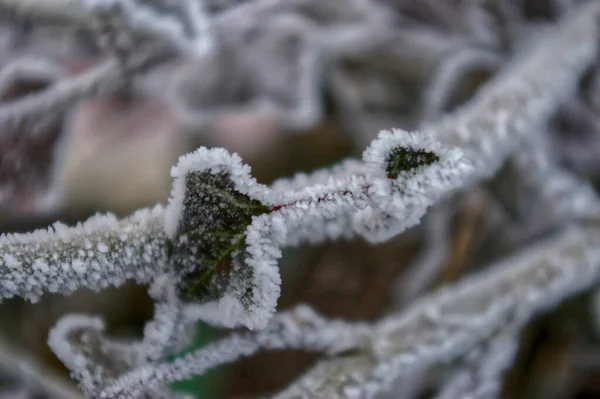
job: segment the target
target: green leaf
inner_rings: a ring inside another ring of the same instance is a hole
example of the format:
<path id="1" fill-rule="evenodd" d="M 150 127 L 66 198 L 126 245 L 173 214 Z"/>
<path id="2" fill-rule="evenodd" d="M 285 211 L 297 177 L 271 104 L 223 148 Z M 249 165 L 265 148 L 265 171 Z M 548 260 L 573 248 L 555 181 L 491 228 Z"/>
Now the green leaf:
<path id="1" fill-rule="evenodd" d="M 397 178 L 401 171 L 409 171 L 424 165 L 429 165 L 440 160 L 439 156 L 434 152 L 421 149 L 416 149 L 409 147 L 395 147 L 389 154 L 386 160 L 387 165 L 386 172 L 388 178 L 395 179 Z"/>
<path id="2" fill-rule="evenodd" d="M 175 236 L 171 242 L 173 265 L 178 274 L 182 277 L 178 286 L 180 298 L 185 301 L 202 302 L 220 298 L 227 287 L 232 276 L 244 279 L 251 277 L 252 271 L 244 266 L 246 229 L 254 217 L 270 212 L 270 207 L 238 191 L 226 172 L 216 173 L 209 171 L 187 173 L 185 180 L 185 193 L 181 218 Z"/>

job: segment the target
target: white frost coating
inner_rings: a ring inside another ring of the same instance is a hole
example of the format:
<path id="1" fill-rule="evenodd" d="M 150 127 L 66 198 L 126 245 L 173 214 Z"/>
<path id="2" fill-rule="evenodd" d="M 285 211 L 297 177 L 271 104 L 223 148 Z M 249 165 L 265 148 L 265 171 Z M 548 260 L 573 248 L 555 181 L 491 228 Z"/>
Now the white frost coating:
<path id="1" fill-rule="evenodd" d="M 104 324 L 101 318 L 75 314 L 65 316 L 58 321 L 55 327 L 51 330 L 48 342 L 52 350 L 71 371 L 72 377 L 78 381 L 84 393 L 90 397 L 97 397 L 99 390 L 115 381 L 121 374 L 145 366 L 150 367 L 187 346 L 191 341 L 197 322 L 187 317 L 183 312 L 184 306 L 176 296 L 172 277 L 164 275 L 157 278 L 149 290 L 151 297 L 157 301 L 153 318 L 145 325 L 143 341 L 118 342 L 104 337 Z M 167 387 L 146 392 L 148 398 L 172 398 L 185 397 L 176 395 Z M 120 398 L 132 398 L 137 396 L 131 393 L 126 393 Z"/>
<path id="2" fill-rule="evenodd" d="M 61 318 L 50 332 L 48 342 L 49 346 L 70 371 L 73 378 L 78 381 L 82 390 L 87 397 L 94 397 L 98 390 L 115 380 L 121 374 L 131 369 L 149 363 L 141 349 L 144 347 L 137 342 L 121 342 L 108 339 L 104 337 L 104 323 L 99 317 L 77 314 L 69 314 Z"/>
<path id="3" fill-rule="evenodd" d="M 515 149 L 526 135 L 539 129 L 540 124 L 545 123 L 561 99 L 574 89 L 581 73 L 594 59 L 597 53 L 596 38 L 597 28 L 594 16 L 598 14 L 599 4 L 592 2 L 568 19 L 537 48 L 517 60 L 482 89 L 467 105 L 436 123 L 425 126 L 425 133 L 403 133 L 400 129 L 382 133 L 365 152 L 364 162 L 349 161 L 331 170 L 318 171 L 310 175 L 301 174 L 289 180 L 278 180 L 272 188 L 284 195 L 285 203 L 299 205 L 282 207 L 283 219 L 293 221 L 296 225 L 288 229 L 287 244 L 295 244 L 301 241 L 316 242 L 350 235 L 353 230 L 373 242 L 383 241 L 415 224 L 430 205 L 452 189 L 490 176 Z M 394 144 L 441 150 L 441 162 L 420 168 L 422 173 L 401 175 L 395 185 L 381 178 L 386 153 Z M 431 136 L 441 141 L 444 145 L 436 144 Z M 368 193 L 361 191 L 366 185 L 370 185 Z M 465 154 L 455 149 L 447 149 L 455 146 L 463 150 Z M 401 195 L 393 195 L 396 187 Z"/>
<path id="4" fill-rule="evenodd" d="M 192 376 L 202 374 L 209 369 L 241 358 L 250 356 L 262 349 L 275 350 L 286 349 L 302 349 L 310 351 L 323 352 L 332 355 L 354 349 L 361 349 L 368 341 L 369 330 L 366 325 L 325 319 L 306 306 L 299 306 L 292 310 L 277 314 L 265 329 L 254 333 L 234 333 L 229 336 L 174 361 L 140 368 L 124 375 L 108 386 L 98 396 L 102 398 L 120 398 L 124 396 L 135 397 L 145 390 L 153 391 L 162 387 L 171 382 L 186 379 Z"/>
<path id="5" fill-rule="evenodd" d="M 170 199 L 165 212 L 165 230 L 169 238 L 174 238 L 183 208 L 183 202 L 185 194 L 185 178 L 188 173 L 207 171 L 214 173 L 227 172 L 237 191 L 268 205 L 274 203 L 270 190 L 265 186 L 257 183 L 255 178 L 250 175 L 250 167 L 244 163 L 237 153 L 232 154 L 221 148 L 210 149 L 202 147 L 193 152 L 180 157 L 176 166 L 171 169 L 171 175 L 174 180 Z"/>
<path id="6" fill-rule="evenodd" d="M 530 133 L 539 131 L 540 124 L 544 124 L 563 98 L 567 97 L 576 87 L 582 72 L 595 60 L 598 50 L 597 42 L 598 32 L 597 16 L 600 12 L 600 2 L 590 1 L 560 23 L 559 27 L 550 31 L 545 39 L 539 41 L 540 44 L 517 58 L 479 91 L 465 106 L 438 121 L 425 126 L 424 130 L 429 131 L 444 144 L 462 148 L 475 167 L 474 180 L 489 177 L 498 169 L 506 156 L 515 150 Z"/>
<path id="7" fill-rule="evenodd" d="M 518 348 L 519 338 L 517 332 L 513 331 L 509 326 L 506 331 L 491 339 L 490 343 L 484 344 L 482 348 L 477 348 L 467 355 L 466 366 L 454 374 L 434 399 L 459 399 L 463 398 L 476 399 L 490 399 L 499 397 L 502 386 L 502 377 L 504 372 L 513 362 Z"/>
<path id="8" fill-rule="evenodd" d="M 262 215 L 255 218 L 246 231 L 246 249 L 247 255 L 245 260 L 246 264 L 252 267 L 253 275 L 252 302 L 246 309 L 236 308 L 239 302 L 233 302 L 232 298 L 244 295 L 244 285 L 235 283 L 230 287 L 234 297 L 226 297 L 222 299 L 229 324 L 234 321 L 238 314 L 242 316 L 241 322 L 250 329 L 261 328 L 266 325 L 276 310 L 277 302 L 280 295 L 281 278 L 279 272 L 277 261 L 281 256 L 281 251 L 275 237 L 285 235 L 285 231 L 278 232 L 274 231 L 270 215 Z"/>
<path id="9" fill-rule="evenodd" d="M 379 231 L 371 225 L 360 231 L 372 240 L 385 239 L 418 221 L 428 207 L 444 193 L 458 187 L 469 168 L 461 156 L 460 150 L 447 150 L 428 136 L 395 130 L 382 133 L 365 152 L 365 161 L 349 161 L 327 177 L 323 174 L 314 180 L 315 184 L 296 191 L 281 191 L 258 184 L 238 155 L 219 149 L 202 148 L 181 158 L 171 172 L 175 180 L 168 207 L 141 211 L 120 223 L 113 215 L 97 216 L 71 229 L 57 223 L 51 231 L 37 231 L 28 235 L 10 235 L 0 238 L 1 298 L 17 295 L 33 299 L 45 292 L 69 293 L 80 287 L 95 289 L 122 284 L 127 278 L 146 283 L 165 271 L 164 267 L 179 262 L 192 262 L 200 255 L 169 259 L 166 242 L 188 240 L 187 233 L 177 238 L 186 192 L 186 177 L 195 172 L 208 172 L 214 175 L 223 174 L 233 185 L 233 190 L 261 203 L 269 212 L 253 217 L 245 231 L 245 249 L 232 253 L 234 271 L 223 295 L 211 302 L 195 306 L 196 315 L 207 321 L 230 327 L 243 325 L 251 329 L 263 328 L 276 310 L 281 281 L 277 265 L 282 246 L 305 240 L 316 241 L 351 233 L 353 222 L 361 228 L 368 225 L 352 219 L 357 213 L 373 211 L 392 216 L 392 224 L 387 219 Z M 389 152 L 400 146 L 413 150 L 434 151 L 439 161 L 400 173 L 396 179 L 387 178 Z M 226 198 L 235 204 L 236 198 Z"/>
<path id="10" fill-rule="evenodd" d="M 282 224 L 287 226 L 286 244 L 294 245 L 302 241 L 316 242 L 352 235 L 354 231 L 375 242 L 383 241 L 417 223 L 428 207 L 447 193 L 460 187 L 471 171 L 468 161 L 463 157 L 461 149 L 446 149 L 429 135 L 416 132 L 407 132 L 400 129 L 381 132 L 376 140 L 365 150 L 362 161 L 348 160 L 328 170 L 317 171 L 309 175 L 300 174 L 288 180 L 281 179 L 274 183 L 273 190 L 283 197 L 283 206 L 277 207 L 277 212 Z M 400 173 L 396 179 L 388 178 L 386 171 L 390 151 L 398 147 L 431 151 L 439 157 L 439 161 L 417 167 Z"/>
<path id="11" fill-rule="evenodd" d="M 251 282 L 243 281 L 243 277 L 233 276 L 224 295 L 215 301 L 191 307 L 200 318 L 211 323 L 232 327 L 242 324 L 251 329 L 264 327 L 274 312 L 280 292 L 280 279 L 277 262 L 281 255 L 279 247 L 281 240 L 274 235 L 270 217 L 266 215 L 255 217 L 246 230 L 244 263 L 252 269 Z M 186 176 L 190 173 L 208 171 L 215 174 L 225 172 L 237 191 L 267 206 L 274 204 L 273 194 L 266 186 L 258 184 L 250 174 L 250 166 L 243 164 L 238 154 L 230 154 L 223 149 L 211 149 L 201 148 L 192 153 L 181 157 L 177 165 L 171 171 L 174 181 L 171 197 L 165 213 L 165 230 L 171 239 L 175 237 L 183 210 L 183 204 L 186 187 Z M 251 302 L 242 305 L 241 299 L 249 293 L 246 292 L 249 282 L 252 287 Z M 286 234 L 284 229 L 281 233 Z"/>
<path id="12" fill-rule="evenodd" d="M 402 315 L 394 315 L 379 323 L 377 334 L 373 341 L 380 363 L 369 378 L 378 389 L 385 389 L 391 382 L 418 367 L 451 360 L 464 353 L 478 343 L 509 326 L 518 330 L 533 314 L 554 307 L 565 298 L 590 288 L 600 280 L 600 237 L 595 229 L 573 227 L 563 233 L 491 267 L 491 271 L 467 278 L 455 285 L 419 301 Z"/>
<path id="13" fill-rule="evenodd" d="M 82 389 L 88 395 L 95 391 L 105 380 L 104 371 L 100 365 L 95 363 L 72 343 L 73 338 L 73 334 L 91 330 L 100 332 L 104 330 L 104 324 L 101 318 L 78 314 L 73 314 L 61 318 L 49 333 L 48 344 L 52 350 L 56 355 L 71 372 L 71 376 L 79 382 Z"/>
<path id="14" fill-rule="evenodd" d="M 47 230 L 42 229 L 26 234 L 6 234 L 0 236 L 0 299 L 18 296 L 34 301 L 41 295 L 47 292 L 69 294 L 79 288 L 98 290 L 111 286 L 120 286 L 129 278 L 144 283 L 149 281 L 162 270 L 167 260 L 165 241 L 166 237 L 163 230 L 163 207 L 157 207 L 138 211 L 128 218 L 120 221 L 112 214 L 94 216 L 72 228 L 57 222 Z"/>
<path id="15" fill-rule="evenodd" d="M 432 365 L 452 361 L 465 355 L 491 338 L 507 331 L 517 331 L 535 314 L 554 307 L 564 299 L 591 288 L 600 281 L 600 236 L 597 226 L 589 227 L 574 227 L 535 246 L 491 266 L 480 274 L 463 279 L 458 283 L 440 290 L 414 303 L 404 311 L 390 316 L 374 325 L 370 350 L 346 361 L 342 358 L 320 363 L 312 370 L 277 397 L 281 399 L 321 397 L 314 392 L 331 392 L 330 398 L 374 398 L 379 393 L 387 390 L 393 382 L 411 375 L 416 370 L 424 370 Z M 480 371 L 491 378 L 506 359 L 499 358 L 494 364 Z"/>
<path id="16" fill-rule="evenodd" d="M 122 342 L 109 339 L 104 336 L 104 323 L 100 318 L 91 316 L 76 314 L 71 314 L 62 317 L 53 328 L 50 333 L 48 341 L 49 346 L 70 371 L 73 378 L 78 381 L 80 386 L 86 397 L 97 397 L 98 392 L 104 387 L 114 382 L 116 378 L 130 370 L 149 365 L 160 361 L 162 357 L 172 353 L 178 349 L 170 344 L 174 334 L 168 329 L 163 329 L 159 334 L 164 336 L 157 340 L 156 331 L 150 332 L 153 328 L 146 328 L 145 333 L 151 333 L 142 341 Z M 151 398 L 180 397 L 166 389 L 148 391 L 146 397 Z M 149 324 L 159 325 L 169 316 L 157 311 L 153 320 Z M 163 289 L 161 285 L 164 281 L 160 280 L 161 284 L 155 285 L 151 291 Z M 120 398 L 130 398 L 137 397 L 129 393 L 124 395 Z M 152 341 L 157 344 L 158 348 L 149 348 Z M 180 336 L 175 338 L 182 342 L 184 338 Z"/>
<path id="17" fill-rule="evenodd" d="M 332 170 L 317 172 L 311 177 L 298 176 L 292 182 L 280 181 L 271 188 L 259 184 L 250 176 L 250 168 L 242 162 L 237 154 L 231 155 L 224 150 L 200 148 L 193 153 L 183 156 L 172 170 L 174 184 L 170 201 L 165 213 L 165 230 L 171 240 L 176 236 L 180 223 L 186 191 L 186 176 L 194 172 L 226 173 L 237 191 L 271 208 L 271 212 L 255 217 L 246 230 L 246 246 L 245 265 L 252 268 L 252 293 L 250 303 L 242 303 L 241 298 L 247 294 L 248 281 L 233 278 L 227 289 L 227 293 L 216 301 L 195 306 L 192 312 L 207 322 L 233 327 L 242 324 L 250 328 L 263 328 L 275 310 L 280 291 L 280 279 L 277 262 L 281 254 L 280 247 L 306 240 L 315 242 L 351 234 L 353 222 L 356 229 L 373 241 L 386 239 L 418 221 L 428 207 L 444 194 L 458 187 L 470 170 L 459 149 L 446 149 L 429 136 L 397 130 L 383 132 L 366 151 L 362 162 L 351 160 Z M 388 178 L 386 170 L 390 151 L 399 147 L 434 152 L 440 160 L 399 174 L 397 179 Z M 386 213 L 393 216 L 377 229 L 359 216 L 361 211 Z M 290 189 L 309 182 L 313 184 L 296 190 Z"/>
<path id="18" fill-rule="evenodd" d="M 363 157 L 366 163 L 373 166 L 373 176 L 380 176 L 378 180 L 369 179 L 373 184 L 373 189 L 368 192 L 373 205 L 363 211 L 356 214 L 353 221 L 355 230 L 371 242 L 379 242 L 384 241 L 418 223 L 428 208 L 447 194 L 460 187 L 472 172 L 472 166 L 463 154 L 462 150 L 457 148 L 445 148 L 428 133 L 405 132 L 398 129 L 382 132 L 365 151 Z M 439 161 L 410 170 L 399 172 L 397 179 L 388 179 L 385 174 L 387 155 L 396 147 L 433 152 L 439 157 Z"/>
<path id="19" fill-rule="evenodd" d="M 155 280 L 149 291 L 150 296 L 156 301 L 154 308 L 154 314 L 152 320 L 145 324 L 143 339 L 138 349 L 145 362 L 155 362 L 160 360 L 165 356 L 176 352 L 182 349 L 191 342 L 196 322 L 187 318 L 184 312 L 184 306 L 179 300 L 176 295 L 173 279 L 167 275 L 163 275 Z"/>
<path id="20" fill-rule="evenodd" d="M 363 209 L 369 204 L 366 189 L 369 184 L 364 173 L 349 176 L 345 178 L 337 179 L 335 175 L 331 175 L 325 184 L 316 184 L 294 192 L 284 193 L 283 204 L 273 215 L 273 221 L 287 229 L 288 234 L 284 237 L 287 245 L 295 245 L 302 241 L 319 242 L 328 239 L 335 239 L 351 232 L 348 220 L 358 209 Z"/>
<path id="21" fill-rule="evenodd" d="M 365 163 L 358 159 L 348 159 L 337 164 L 327 168 L 319 169 L 309 173 L 305 173 L 301 172 L 296 174 L 291 177 L 281 178 L 273 182 L 269 187 L 274 191 L 281 193 L 292 191 L 299 191 L 309 186 L 313 186 L 321 184 L 326 184 L 333 175 L 338 179 L 344 179 L 353 175 L 365 173 Z"/>

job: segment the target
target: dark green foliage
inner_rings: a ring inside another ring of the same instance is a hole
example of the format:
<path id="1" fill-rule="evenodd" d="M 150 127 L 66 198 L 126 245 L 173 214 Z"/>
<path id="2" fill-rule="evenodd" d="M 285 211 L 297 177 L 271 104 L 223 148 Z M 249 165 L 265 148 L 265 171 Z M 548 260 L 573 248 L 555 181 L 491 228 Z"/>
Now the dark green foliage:
<path id="1" fill-rule="evenodd" d="M 245 253 L 245 232 L 253 217 L 270 212 L 269 207 L 235 190 L 234 185 L 227 173 L 213 173 L 205 171 L 187 174 L 186 179 L 186 191 L 183 203 L 182 217 L 175 237 L 172 243 L 172 252 L 173 265 L 178 275 L 182 276 L 178 289 L 182 300 L 202 302 L 221 297 L 229 281 L 229 278 L 235 267 L 236 278 L 247 274 L 251 276 L 251 270 L 244 271 L 236 270 L 244 267 L 243 260 Z"/>
<path id="2" fill-rule="evenodd" d="M 387 164 L 386 172 L 388 177 L 392 179 L 396 179 L 401 171 L 409 171 L 423 165 L 428 165 L 439 161 L 439 156 L 433 152 L 420 149 L 414 149 L 410 147 L 395 147 L 389 154 L 386 160 Z"/>

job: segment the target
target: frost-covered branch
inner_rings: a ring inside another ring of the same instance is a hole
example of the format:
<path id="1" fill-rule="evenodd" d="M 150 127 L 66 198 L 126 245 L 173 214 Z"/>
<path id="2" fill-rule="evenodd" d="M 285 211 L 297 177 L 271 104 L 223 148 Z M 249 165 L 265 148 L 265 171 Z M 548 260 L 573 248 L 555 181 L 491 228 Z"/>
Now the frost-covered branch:
<path id="1" fill-rule="evenodd" d="M 165 275 L 155 281 L 149 291 L 151 297 L 155 300 L 154 315 L 151 321 L 147 323 L 144 329 L 143 339 L 136 349 L 138 356 L 146 362 L 157 362 L 169 354 L 178 352 L 191 343 L 198 319 L 179 299 L 172 279 Z"/>
<path id="2" fill-rule="evenodd" d="M 156 392 L 171 382 L 202 374 L 211 368 L 253 355 L 260 350 L 274 350 L 292 348 L 334 354 L 361 348 L 368 342 L 367 330 L 363 324 L 351 324 L 340 321 L 332 321 L 325 319 L 306 306 L 300 306 L 290 311 L 280 313 L 274 317 L 266 328 L 255 333 L 246 332 L 234 333 L 219 341 L 209 344 L 201 349 L 170 362 L 142 364 L 128 373 L 117 375 L 123 369 L 116 365 L 102 364 L 103 355 L 98 353 L 106 350 L 109 340 L 102 344 L 96 337 L 94 342 L 89 341 L 91 336 L 101 337 L 103 326 L 99 319 L 78 315 L 67 316 L 60 321 L 50 334 L 49 343 L 55 352 L 71 370 L 87 393 L 102 398 L 134 398 L 146 392 Z M 87 351 L 81 348 L 81 340 L 88 340 Z"/>
<path id="3" fill-rule="evenodd" d="M 503 239 L 511 246 L 517 245 L 549 230 L 556 229 L 574 220 L 600 215 L 600 201 L 595 191 L 591 185 L 557 163 L 551 150 L 548 138 L 540 134 L 533 134 L 531 140 L 522 144 L 521 151 L 510 158 L 500 172 L 492 181 L 490 186 L 497 197 L 517 222 L 512 231 L 503 233 Z"/>
<path id="4" fill-rule="evenodd" d="M 327 321 L 303 307 L 274 317 L 265 330 L 232 335 L 174 361 L 142 366 L 115 378 L 109 376 L 103 380 L 109 384 L 101 390 L 100 397 L 136 397 L 147 389 L 158 389 L 168 383 L 205 372 L 209 369 L 254 354 L 258 351 L 291 348 L 325 352 L 334 357 L 323 361 L 277 398 L 371 397 L 387 388 L 394 381 L 419 370 L 467 356 L 473 349 L 489 347 L 491 357 L 486 359 L 476 373 L 478 377 L 474 389 L 497 389 L 497 378 L 511 358 L 514 348 L 507 352 L 520 328 L 535 314 L 552 308 L 566 298 L 592 288 L 600 279 L 600 231 L 596 223 L 586 227 L 574 227 L 535 246 L 493 265 L 485 272 L 465 279 L 418 301 L 404 311 L 371 325 Z M 69 353 L 61 345 L 59 355 L 69 364 L 75 364 Z"/>
<path id="5" fill-rule="evenodd" d="M 324 391 L 332 398 L 359 397 L 374 397 L 378 392 L 385 391 L 391 383 L 408 375 L 413 371 L 462 357 L 494 336 L 505 331 L 517 331 L 535 314 L 552 308 L 566 298 L 590 289 L 600 281 L 600 231 L 597 225 L 583 227 L 574 227 L 537 245 L 490 266 L 487 271 L 467 278 L 419 300 L 404 311 L 391 315 L 374 326 L 372 353 L 359 354 L 322 361 L 285 391 L 278 395 L 278 399 L 305 398 L 319 398 Z"/>
<path id="6" fill-rule="evenodd" d="M 179 277 L 180 296 L 188 302 L 202 298 L 213 301 L 204 308 L 207 318 L 229 326 L 241 323 L 251 328 L 264 326 L 274 311 L 279 293 L 280 279 L 277 264 L 281 247 L 305 240 L 315 241 L 338 237 L 355 231 L 373 241 L 381 240 L 416 224 L 428 207 L 447 192 L 458 188 L 471 167 L 463 159 L 460 150 L 444 148 L 426 135 L 395 130 L 383 132 L 365 151 L 363 161 L 351 160 L 331 172 L 321 172 L 322 181 L 299 187 L 300 176 L 289 182 L 280 182 L 271 187 L 260 185 L 249 175 L 249 167 L 241 163 L 240 158 L 225 151 L 201 149 L 182 158 L 172 172 L 175 179 L 172 197 L 166 210 L 165 227 L 169 238 L 173 243 L 173 263 Z M 383 226 L 373 224 L 361 213 L 366 210 L 376 210 L 387 215 Z"/>
<path id="7" fill-rule="evenodd" d="M 80 387 L 86 396 L 90 396 L 107 378 L 114 377 L 113 373 L 125 366 L 123 360 L 113 355 L 122 355 L 128 351 L 114 351 L 112 358 L 107 355 L 107 343 L 100 335 L 105 327 L 101 319 L 84 315 L 69 315 L 58 322 L 51 331 L 48 340 L 49 346 L 71 372 L 71 376 L 80 383 Z"/>
<path id="8" fill-rule="evenodd" d="M 48 232 L 40 231 L 27 235 L 7 235 L 0 238 L 2 284 L 4 288 L 1 297 L 16 295 L 33 299 L 45 292 L 69 293 L 78 287 L 97 288 L 120 284 L 128 277 L 147 283 L 166 273 L 177 283 L 177 297 L 187 303 L 201 306 L 202 319 L 227 326 L 243 324 L 250 328 L 263 328 L 275 310 L 280 290 L 280 279 L 277 263 L 283 246 L 303 240 L 340 237 L 347 222 L 354 223 L 358 232 L 373 240 L 380 240 L 379 227 L 359 218 L 356 222 L 348 219 L 368 208 L 389 214 L 385 228 L 398 232 L 416 223 L 430 205 L 447 192 L 456 189 L 470 170 L 469 164 L 463 160 L 460 150 L 445 148 L 426 135 L 396 130 L 382 133 L 365 152 L 363 160 L 349 161 L 345 165 L 355 165 L 343 174 L 331 173 L 323 183 L 286 191 L 258 184 L 239 157 L 224 150 L 203 148 L 182 157 L 172 171 L 174 182 L 172 196 L 166 209 L 158 207 L 151 211 L 143 211 L 120 223 L 113 216 L 99 216 L 74 229 L 58 225 Z"/>
<path id="9" fill-rule="evenodd" d="M 600 11 L 600 4 L 591 1 L 567 18 L 535 48 L 516 59 L 480 90 L 467 104 L 438 121 L 425 125 L 422 129 L 450 148 L 457 147 L 464 151 L 466 160 L 475 167 L 467 178 L 470 183 L 474 183 L 495 173 L 510 154 L 517 150 L 522 142 L 538 131 L 549 119 L 561 100 L 576 88 L 580 75 L 594 60 L 597 54 L 598 27 L 595 18 Z M 397 223 L 395 215 L 402 213 L 392 209 L 395 204 L 390 204 L 388 208 L 367 206 L 358 213 L 352 212 L 331 222 L 327 220 L 312 223 L 313 229 L 304 233 L 298 240 L 308 237 L 313 240 L 320 240 L 328 236 L 335 237 L 355 231 L 373 241 L 382 241 L 398 233 L 418 220 L 409 221 L 405 216 L 401 218 L 406 223 Z M 361 165 L 348 161 L 328 170 L 318 171 L 308 175 L 299 175 L 290 180 L 283 179 L 274 183 L 273 188 L 282 191 L 325 183 L 331 174 L 341 177 L 360 173 Z M 377 148 L 371 145 L 365 156 Z"/>
<path id="10" fill-rule="evenodd" d="M 98 215 L 74 227 L 69 227 L 58 222 L 47 230 L 39 230 L 26 234 L 8 234 L 0 236 L 0 299 L 18 296 L 33 300 L 46 293 L 70 294 L 77 289 L 83 287 L 95 290 L 100 290 L 112 285 L 121 285 L 128 279 L 134 279 L 140 282 L 148 282 L 165 267 L 167 260 L 167 249 L 163 224 L 163 207 L 138 211 L 130 217 L 120 221 L 113 215 Z"/>
<path id="11" fill-rule="evenodd" d="M 351 235 L 353 231 L 373 242 L 381 242 L 401 232 L 417 223 L 428 207 L 447 193 L 461 186 L 463 181 L 471 172 L 471 166 L 464 158 L 460 150 L 445 148 L 427 134 L 409 133 L 396 130 L 381 132 L 378 137 L 363 153 L 363 163 L 350 160 L 328 170 L 319 171 L 307 176 L 300 174 L 289 180 L 280 180 L 274 183 L 273 188 L 284 195 L 284 204 L 277 208 L 294 219 L 297 227 L 287 239 L 291 244 L 306 240 L 314 242 Z M 298 216 L 289 213 L 301 211 Z M 374 218 L 374 214 L 383 216 Z"/>
<path id="12" fill-rule="evenodd" d="M 463 368 L 455 373 L 443 387 L 435 399 L 458 399 L 462 398 L 479 399 L 484 399 L 498 397 L 502 387 L 502 376 L 506 369 L 512 364 L 518 348 L 519 336 L 509 328 L 498 336 L 494 337 L 480 348 L 477 348 L 467 355 L 466 364 Z"/>
<path id="13" fill-rule="evenodd" d="M 489 177 L 496 171 L 508 155 L 517 149 L 521 141 L 529 135 L 540 130 L 560 104 L 561 99 L 565 98 L 576 89 L 581 75 L 595 60 L 598 53 L 598 41 L 599 31 L 597 21 L 600 10 L 600 3 L 591 1 L 578 8 L 560 22 L 558 27 L 546 33 L 544 40 L 536 41 L 535 47 L 524 51 L 506 66 L 465 105 L 454 112 L 424 127 L 424 131 L 431 131 L 437 139 L 445 144 L 461 147 L 475 167 L 474 179 Z"/>

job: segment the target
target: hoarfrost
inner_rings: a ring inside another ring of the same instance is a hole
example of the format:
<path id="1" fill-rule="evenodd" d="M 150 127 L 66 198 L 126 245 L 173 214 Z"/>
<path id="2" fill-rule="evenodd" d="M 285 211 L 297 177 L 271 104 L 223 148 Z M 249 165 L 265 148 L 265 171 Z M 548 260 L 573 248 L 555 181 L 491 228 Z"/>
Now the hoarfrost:
<path id="1" fill-rule="evenodd" d="M 97 290 L 120 285 L 130 278 L 143 283 L 149 282 L 166 264 L 167 254 L 162 220 L 163 208 L 159 206 L 151 209 L 140 210 L 128 218 L 120 221 L 113 215 L 97 215 L 71 228 L 58 223 L 46 230 L 39 230 L 26 234 L 5 234 L 0 236 L 0 298 L 9 298 L 16 295 L 32 300 L 49 291 L 65 294 L 69 294 L 79 287 Z M 82 248 L 91 248 L 83 252 Z"/>

